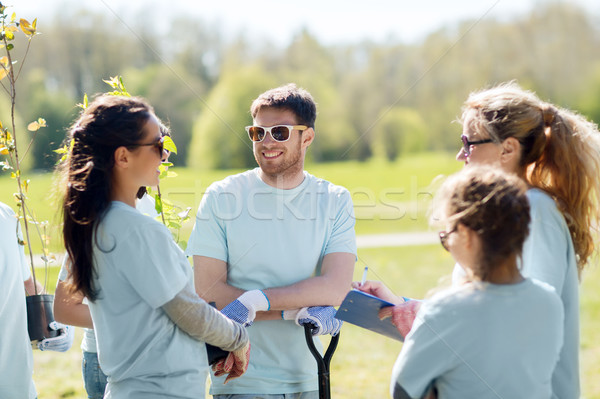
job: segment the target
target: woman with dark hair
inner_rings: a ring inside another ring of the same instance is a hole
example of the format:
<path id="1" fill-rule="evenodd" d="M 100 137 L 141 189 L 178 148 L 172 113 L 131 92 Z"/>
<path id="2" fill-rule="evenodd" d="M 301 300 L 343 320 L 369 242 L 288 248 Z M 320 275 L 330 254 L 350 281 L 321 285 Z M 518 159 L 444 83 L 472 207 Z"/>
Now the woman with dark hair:
<path id="1" fill-rule="evenodd" d="M 71 147 L 67 160 L 61 167 L 63 198 L 63 235 L 68 256 L 72 263 L 69 279 L 73 291 L 87 298 L 95 330 L 100 367 L 108 377 L 105 398 L 195 398 L 204 397 L 208 362 L 203 341 L 230 351 L 227 361 L 219 363 L 219 372 L 229 374 L 229 379 L 240 376 L 247 369 L 249 349 L 248 337 L 244 328 L 228 319 L 197 296 L 194 290 L 191 269 L 187 260 L 166 227 L 136 210 L 136 196 L 140 187 L 157 185 L 160 165 L 165 154 L 159 122 L 149 104 L 139 98 L 106 96 L 97 97 L 82 113 L 70 130 L 67 140 Z"/>
<path id="2" fill-rule="evenodd" d="M 96 339 L 87 299 L 78 292 L 73 292 L 68 281 L 69 272 L 72 262 L 65 255 L 58 277 L 54 298 L 53 307 L 55 320 L 67 325 L 81 327 L 85 330 L 81 345 L 82 353 L 82 376 L 88 399 L 103 399 L 108 377 L 102 371 L 98 361 Z M 155 200 L 147 194 L 146 186 L 139 189 L 136 195 L 136 210 L 153 218 L 159 216 L 155 209 Z M 160 131 L 162 136 L 170 136 L 170 131 L 164 124 L 160 123 Z M 170 153 L 165 149 L 166 157 L 161 161 L 166 162 Z"/>

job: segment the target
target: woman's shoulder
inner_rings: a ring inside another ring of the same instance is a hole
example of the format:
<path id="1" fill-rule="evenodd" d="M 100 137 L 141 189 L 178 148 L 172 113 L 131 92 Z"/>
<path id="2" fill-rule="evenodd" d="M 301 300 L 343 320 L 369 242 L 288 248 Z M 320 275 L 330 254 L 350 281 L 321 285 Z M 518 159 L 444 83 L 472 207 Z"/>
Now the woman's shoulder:
<path id="1" fill-rule="evenodd" d="M 137 209 L 123 203 L 114 201 L 108 209 L 103 222 L 104 226 L 114 230 L 118 230 L 122 232 L 138 230 L 159 229 L 164 227 L 161 223 L 151 217 L 143 214 Z"/>
<path id="2" fill-rule="evenodd" d="M 558 208 L 554 200 L 548 193 L 541 189 L 537 188 L 530 188 L 527 192 L 527 198 L 529 201 L 529 205 L 533 211 L 542 210 L 553 212 L 559 212 Z"/>
<path id="3" fill-rule="evenodd" d="M 527 191 L 527 195 L 531 209 L 530 212 L 532 219 L 540 219 L 547 222 L 553 219 L 560 220 L 562 225 L 564 221 L 564 217 L 562 213 L 559 209 L 554 199 L 549 194 L 542 190 L 537 188 L 532 188 Z"/>
<path id="4" fill-rule="evenodd" d="M 463 284 L 455 285 L 441 290 L 437 292 L 428 299 L 424 300 L 424 304 L 430 312 L 438 312 L 436 311 L 444 312 L 445 309 L 452 308 L 456 310 L 457 307 L 467 306 L 471 304 L 472 297 L 477 295 L 477 287 L 471 283 L 467 283 Z"/>
<path id="5" fill-rule="evenodd" d="M 537 188 L 530 188 L 526 194 L 528 199 L 531 207 L 537 207 L 550 208 L 557 209 L 556 204 L 553 198 L 546 192 L 541 189 Z"/>

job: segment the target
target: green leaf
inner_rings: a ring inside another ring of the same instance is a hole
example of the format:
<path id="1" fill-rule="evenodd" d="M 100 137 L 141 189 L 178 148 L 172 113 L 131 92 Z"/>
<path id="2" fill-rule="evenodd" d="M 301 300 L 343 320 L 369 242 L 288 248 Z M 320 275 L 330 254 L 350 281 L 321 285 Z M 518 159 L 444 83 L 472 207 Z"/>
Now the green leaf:
<path id="1" fill-rule="evenodd" d="M 85 110 L 88 106 L 88 98 L 87 94 L 84 94 L 83 103 L 78 103 L 77 106 Z"/>
<path id="2" fill-rule="evenodd" d="M 164 144 L 164 149 L 176 154 L 177 154 L 177 148 L 174 142 L 170 136 L 165 136 Z"/>
<path id="3" fill-rule="evenodd" d="M 176 229 L 180 229 L 182 227 L 181 224 L 178 223 L 174 221 L 169 221 L 168 224 L 168 228 Z"/>
<path id="4" fill-rule="evenodd" d="M 11 43 L 9 43 L 6 47 L 8 51 L 10 51 L 14 49 L 14 45 Z"/>
<path id="5" fill-rule="evenodd" d="M 130 96 L 130 95 L 126 89 L 122 78 L 123 77 L 119 76 L 119 84 L 120 82 L 119 88 L 121 91 L 123 95 Z"/>
<path id="6" fill-rule="evenodd" d="M 160 214 L 163 210 L 163 206 L 161 198 L 157 193 L 155 196 L 155 208 L 156 212 Z"/>
<path id="7" fill-rule="evenodd" d="M 110 86 L 114 88 L 116 88 L 118 85 L 118 78 L 116 75 L 115 77 L 111 77 L 110 80 L 103 79 L 103 83 L 104 82 Z"/>

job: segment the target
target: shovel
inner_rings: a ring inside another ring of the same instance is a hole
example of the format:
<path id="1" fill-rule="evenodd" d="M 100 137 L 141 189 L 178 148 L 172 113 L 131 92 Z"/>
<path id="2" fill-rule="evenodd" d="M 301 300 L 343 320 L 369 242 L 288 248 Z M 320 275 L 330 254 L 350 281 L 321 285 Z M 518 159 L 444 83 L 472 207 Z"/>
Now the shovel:
<path id="1" fill-rule="evenodd" d="M 336 349 L 339 339 L 340 333 L 332 337 L 324 356 L 322 357 L 315 345 L 313 339 L 312 331 L 315 327 L 309 323 L 304 324 L 306 342 L 312 355 L 313 355 L 317 362 L 318 368 L 319 392 L 319 399 L 331 399 L 330 388 L 330 362 Z"/>

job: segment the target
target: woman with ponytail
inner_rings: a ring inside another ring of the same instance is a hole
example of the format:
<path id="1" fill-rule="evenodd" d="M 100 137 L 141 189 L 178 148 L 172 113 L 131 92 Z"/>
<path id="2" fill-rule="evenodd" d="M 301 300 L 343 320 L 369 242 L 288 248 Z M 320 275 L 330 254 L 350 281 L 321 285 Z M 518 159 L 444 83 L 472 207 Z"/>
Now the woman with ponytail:
<path id="1" fill-rule="evenodd" d="M 97 98 L 85 109 L 70 130 L 66 141 L 70 147 L 68 158 L 60 168 L 63 193 L 62 211 L 64 243 L 71 263 L 69 278 L 71 290 L 88 299 L 91 316 L 96 335 L 99 363 L 108 378 L 105 398 L 204 398 L 208 362 L 203 341 L 230 351 L 227 362 L 217 364 L 221 373 L 229 373 L 229 379 L 240 375 L 247 369 L 249 348 L 247 333 L 242 326 L 226 318 L 196 295 L 190 265 L 165 226 L 135 210 L 136 198 L 140 187 L 158 185 L 160 164 L 166 155 L 159 123 L 151 106 L 142 99 L 107 95 Z"/>
<path id="2" fill-rule="evenodd" d="M 552 378 L 553 398 L 578 398 L 580 394 L 579 367 L 579 280 L 595 249 L 595 235 L 600 217 L 600 136 L 597 126 L 578 114 L 542 101 L 533 93 L 522 89 L 514 82 L 470 94 L 465 104 L 462 119 L 463 124 L 462 147 L 456 158 L 468 165 L 487 164 L 499 167 L 520 177 L 529 187 L 527 194 L 531 208 L 530 234 L 523 248 L 522 272 L 524 276 L 540 280 L 553 286 L 562 300 L 565 315 L 564 340 L 559 361 Z M 452 278 L 457 281 L 465 274 L 458 264 Z"/>

